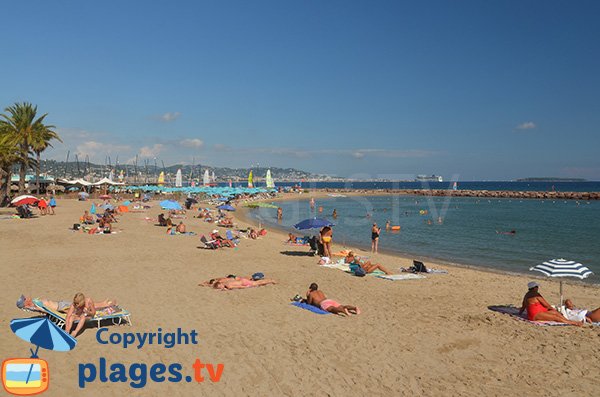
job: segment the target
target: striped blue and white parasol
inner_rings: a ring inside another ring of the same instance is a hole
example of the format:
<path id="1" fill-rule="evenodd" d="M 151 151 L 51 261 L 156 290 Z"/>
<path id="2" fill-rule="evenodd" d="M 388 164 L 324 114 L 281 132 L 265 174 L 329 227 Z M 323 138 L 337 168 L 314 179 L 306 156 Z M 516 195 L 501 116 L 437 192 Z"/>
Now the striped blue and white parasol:
<path id="1" fill-rule="evenodd" d="M 549 277 L 575 277 L 580 279 L 584 279 L 593 274 L 587 267 L 580 263 L 563 259 L 552 259 L 530 268 L 529 271 L 538 271 Z M 560 305 L 563 305 L 563 297 L 562 278 L 560 284 Z"/>

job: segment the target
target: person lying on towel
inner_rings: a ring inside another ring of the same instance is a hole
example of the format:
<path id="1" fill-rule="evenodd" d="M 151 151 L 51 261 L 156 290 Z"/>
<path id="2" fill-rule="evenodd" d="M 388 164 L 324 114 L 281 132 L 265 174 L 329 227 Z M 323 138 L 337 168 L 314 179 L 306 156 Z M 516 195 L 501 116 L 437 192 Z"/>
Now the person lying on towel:
<path id="1" fill-rule="evenodd" d="M 271 284 L 276 284 L 275 280 L 261 278 L 256 276 L 260 274 L 257 273 L 251 277 L 238 277 L 234 275 L 228 275 L 227 277 L 221 278 L 212 279 L 207 282 L 203 282 L 198 285 L 202 286 L 210 286 L 216 289 L 225 290 L 250 288 L 263 286 Z"/>
<path id="2" fill-rule="evenodd" d="M 360 310 L 358 307 L 349 305 L 342 305 L 336 301 L 332 299 L 328 299 L 323 292 L 318 289 L 318 285 L 316 283 L 312 283 L 309 287 L 307 294 L 307 298 L 305 302 L 309 304 L 320 308 L 325 311 L 335 314 L 345 315 L 356 314 L 356 315 L 360 314 Z"/>
<path id="3" fill-rule="evenodd" d="M 383 271 L 387 275 L 393 274 L 387 269 L 379 264 L 374 264 L 369 261 L 365 261 L 355 256 L 351 250 L 345 258 L 345 263 L 350 264 L 350 265 L 355 264 L 360 265 L 364 269 L 366 273 L 371 273 L 377 270 Z"/>
<path id="4" fill-rule="evenodd" d="M 579 321 L 585 323 L 600 322 L 600 307 L 592 311 L 584 309 L 578 309 L 574 306 L 573 302 L 569 299 L 564 299 L 564 306 L 560 308 L 561 313 L 568 319 L 574 321 Z"/>

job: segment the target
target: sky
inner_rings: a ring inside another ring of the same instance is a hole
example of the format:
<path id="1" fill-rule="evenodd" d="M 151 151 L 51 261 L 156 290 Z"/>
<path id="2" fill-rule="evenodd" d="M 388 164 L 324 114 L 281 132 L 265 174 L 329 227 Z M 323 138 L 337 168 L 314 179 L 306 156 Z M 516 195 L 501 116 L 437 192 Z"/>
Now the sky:
<path id="1" fill-rule="evenodd" d="M 11 2 L 3 5 L 2 54 L 0 61 L 0 109 L 24 101 L 36 104 L 48 123 L 55 126 L 63 141 L 44 153 L 43 158 L 65 160 L 67 152 L 103 165 L 108 156 L 122 164 L 143 161 L 237 167 L 265 166 L 292 167 L 316 173 L 359 178 L 405 178 L 420 174 L 435 174 L 462 180 L 502 180 L 538 176 L 577 177 L 600 181 L 600 105 L 599 1 L 347 1 L 159 1 L 97 1 Z"/>

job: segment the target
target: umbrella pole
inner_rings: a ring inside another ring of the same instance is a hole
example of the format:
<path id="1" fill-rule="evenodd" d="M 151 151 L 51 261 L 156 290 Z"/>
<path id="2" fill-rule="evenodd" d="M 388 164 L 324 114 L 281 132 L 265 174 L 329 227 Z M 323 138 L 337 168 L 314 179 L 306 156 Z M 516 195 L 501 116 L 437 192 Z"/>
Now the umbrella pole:
<path id="1" fill-rule="evenodd" d="M 25 383 L 27 384 L 29 381 L 34 364 L 31 364 Z M 39 349 L 39 344 L 37 347 L 36 345 L 36 349 L 35 353 L 30 349 L 31 353 L 32 352 L 32 357 L 30 358 L 38 358 L 37 353 Z"/>
<path id="2" fill-rule="evenodd" d="M 561 279 L 560 284 L 560 298 L 559 307 L 562 306 L 563 302 L 563 282 Z"/>

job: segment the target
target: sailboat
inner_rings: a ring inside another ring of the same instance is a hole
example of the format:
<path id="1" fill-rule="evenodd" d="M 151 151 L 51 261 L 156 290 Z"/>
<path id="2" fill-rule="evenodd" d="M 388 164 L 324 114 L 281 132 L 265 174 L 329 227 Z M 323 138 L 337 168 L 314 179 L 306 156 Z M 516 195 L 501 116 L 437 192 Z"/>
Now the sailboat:
<path id="1" fill-rule="evenodd" d="M 454 182 L 453 185 L 453 190 L 456 191 L 458 187 L 458 186 L 457 182 Z"/>
<path id="2" fill-rule="evenodd" d="M 275 187 L 273 179 L 271 175 L 271 172 L 269 168 L 267 171 L 265 181 L 266 179 L 266 187 L 269 188 L 273 188 Z"/>
<path id="3" fill-rule="evenodd" d="M 118 175 L 119 182 L 123 182 L 124 178 L 124 170 L 121 170 L 119 176 Z"/>
<path id="4" fill-rule="evenodd" d="M 164 185 L 165 178 L 164 171 L 161 171 L 159 175 L 157 183 L 159 187 Z"/>
<path id="5" fill-rule="evenodd" d="M 252 170 L 250 170 L 248 178 L 248 188 L 253 188 L 253 177 Z"/>
<path id="6" fill-rule="evenodd" d="M 211 180 L 211 183 L 216 184 L 216 179 L 215 174 L 213 169 Z"/>
<path id="7" fill-rule="evenodd" d="M 210 184 L 210 177 L 208 169 L 206 169 L 203 178 L 203 185 L 205 186 L 209 186 Z"/>
<path id="8" fill-rule="evenodd" d="M 182 173 L 181 169 L 178 169 L 176 174 L 175 183 L 175 187 L 182 187 Z"/>

